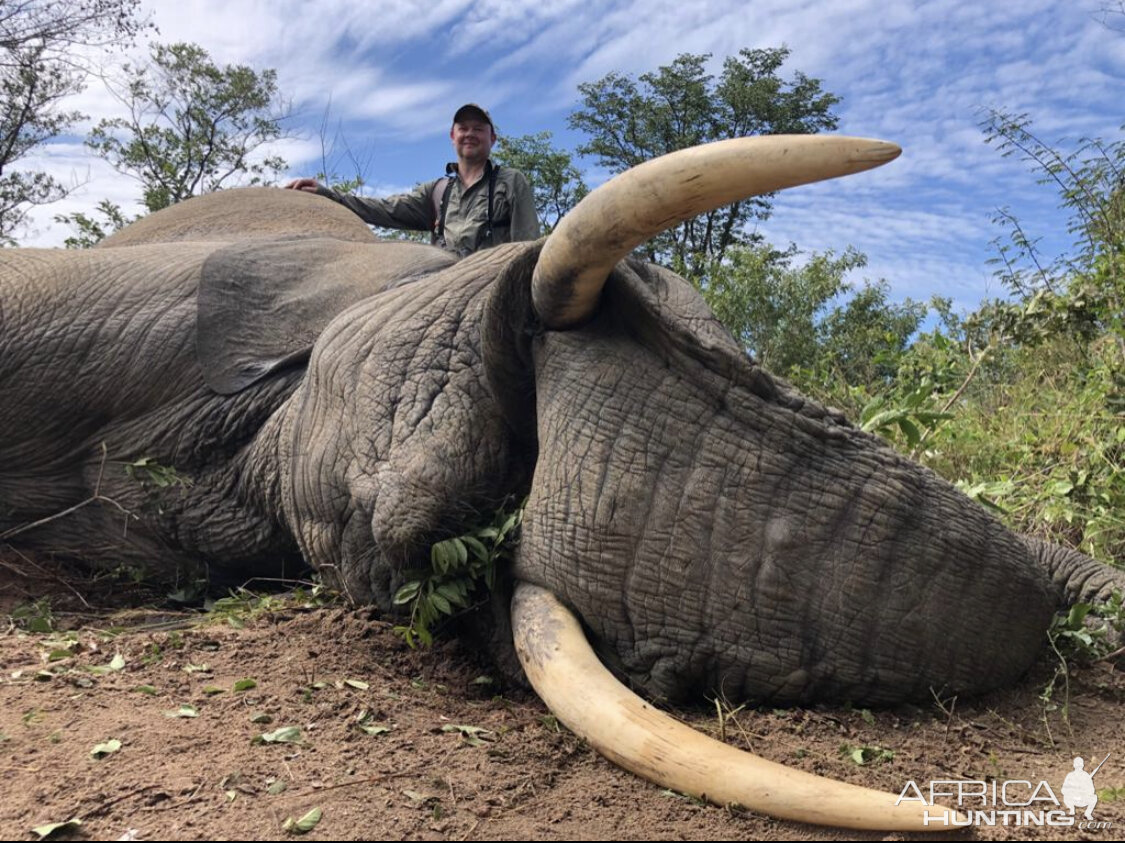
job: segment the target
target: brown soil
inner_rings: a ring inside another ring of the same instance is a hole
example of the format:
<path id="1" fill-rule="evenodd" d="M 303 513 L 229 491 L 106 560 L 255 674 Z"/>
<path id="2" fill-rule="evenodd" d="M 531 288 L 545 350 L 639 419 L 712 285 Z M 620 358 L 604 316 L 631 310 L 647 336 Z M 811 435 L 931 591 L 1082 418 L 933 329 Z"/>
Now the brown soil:
<path id="1" fill-rule="evenodd" d="M 273 598 L 253 610 L 246 603 L 230 620 L 185 613 L 120 609 L 124 595 L 84 585 L 82 597 L 57 575 L 25 559 L 0 560 L 0 825 L 8 839 L 34 839 L 33 827 L 79 817 L 82 826 L 56 834 L 61 839 L 283 839 L 293 836 L 283 825 L 319 807 L 322 817 L 307 839 L 533 839 L 907 839 L 903 835 L 865 834 L 795 824 L 698 803 L 641 781 L 599 757 L 554 720 L 535 697 L 486 683 L 486 663 L 454 642 L 415 652 L 368 610 L 309 606 L 306 600 Z M 1110 829 L 986 827 L 942 836 L 966 839 L 1118 839 L 1125 824 L 1125 677 L 1108 662 L 1086 667 L 1070 675 L 1068 719 L 1038 699 L 1057 662 L 1045 657 L 1020 687 L 978 699 L 874 711 L 835 708 L 724 712 L 726 739 L 794 767 L 898 793 L 909 779 L 925 788 L 932 779 L 1045 779 L 1057 794 L 1076 754 L 1093 764 L 1112 753 L 1094 780 L 1103 794 L 1094 815 Z M 28 632 L 29 619 L 8 614 L 48 595 L 54 632 Z M 680 714 L 702 732 L 718 733 L 720 719 L 712 708 Z M 255 743 L 255 737 L 289 726 L 299 727 L 300 743 Z M 861 765 L 849 759 L 841 747 L 889 749 Z M 112 739 L 121 747 L 98 761 L 90 750 Z M 255 687 L 235 691 L 235 683 L 251 678 Z M 1067 697 L 1061 683 L 1054 701 Z"/>

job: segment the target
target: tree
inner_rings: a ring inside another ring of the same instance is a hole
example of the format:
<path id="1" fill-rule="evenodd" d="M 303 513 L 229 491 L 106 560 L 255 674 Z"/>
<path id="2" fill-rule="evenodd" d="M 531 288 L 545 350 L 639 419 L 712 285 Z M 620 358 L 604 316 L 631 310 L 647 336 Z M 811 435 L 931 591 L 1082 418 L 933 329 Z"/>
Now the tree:
<path id="1" fill-rule="evenodd" d="M 77 212 L 71 215 L 55 214 L 55 221 L 62 224 L 71 225 L 75 230 L 73 234 L 65 239 L 64 246 L 71 249 L 80 248 L 90 248 L 108 236 L 125 227 L 139 217 L 129 218 L 118 205 L 107 199 L 102 199 L 97 205 L 94 213 Z M 100 222 L 95 214 L 103 218 Z"/>
<path id="2" fill-rule="evenodd" d="M 533 189 L 537 213 L 543 233 L 549 233 L 568 212 L 588 193 L 588 189 L 568 152 L 554 148 L 551 143 L 551 132 L 544 132 L 512 138 L 500 137 L 494 157 L 499 163 L 520 170 L 529 178 Z"/>
<path id="3" fill-rule="evenodd" d="M 48 173 L 12 168 L 13 164 L 24 158 L 43 142 L 61 133 L 82 116 L 77 112 L 59 110 L 59 101 L 76 91 L 80 85 L 79 76 L 65 67 L 42 59 L 42 49 L 21 50 L 16 62 L 0 69 L 0 199 L 0 240 L 9 245 L 14 243 L 14 235 L 23 225 L 30 207 L 48 203 L 64 197 L 69 190 Z"/>
<path id="4" fill-rule="evenodd" d="M 367 175 L 375 156 L 375 147 L 369 143 L 356 152 L 344 134 L 341 120 L 337 119 L 333 127 L 331 118 L 332 106 L 331 96 L 323 112 L 318 136 L 321 150 L 320 166 L 314 176 L 317 181 L 338 192 L 347 194 L 359 192 L 369 179 Z"/>
<path id="5" fill-rule="evenodd" d="M 860 385 L 894 377 L 900 357 L 926 314 L 926 306 L 909 300 L 901 304 L 888 303 L 886 282 L 866 283 L 858 290 L 845 280 L 845 274 L 866 265 L 866 256 L 850 248 L 838 256 L 831 252 L 813 253 L 797 265 L 800 254 L 794 245 L 782 252 L 768 246 L 739 246 L 731 249 L 725 261 L 709 268 L 702 293 L 718 318 L 767 370 L 792 377 L 800 374 L 800 388 L 823 392 L 827 378 L 848 385 Z"/>
<path id="6" fill-rule="evenodd" d="M 844 304 L 832 308 L 825 314 L 819 325 L 821 336 L 820 351 L 815 370 L 822 376 L 841 381 L 850 386 L 888 384 L 894 379 L 904 354 L 927 313 L 927 305 L 908 299 L 898 304 L 888 301 L 889 286 L 884 279 L 855 288 L 847 287 L 853 293 Z"/>
<path id="7" fill-rule="evenodd" d="M 1073 250 L 1054 256 L 1043 255 L 1036 239 L 1026 232 L 1016 215 L 1004 208 L 995 217 L 1007 228 L 1007 242 L 996 240 L 1000 280 L 1026 304 L 1037 298 L 1038 305 L 1030 314 L 1039 333 L 1069 332 L 1078 324 L 1112 331 L 1125 362 L 1125 243 L 1125 140 L 1107 142 L 1100 138 L 1083 138 L 1070 150 L 1047 142 L 1033 131 L 1027 115 L 1014 115 L 1002 110 L 989 110 L 982 122 L 987 142 L 994 145 L 1006 156 L 1014 156 L 1030 165 L 1041 183 L 1054 185 L 1062 206 L 1071 212 L 1068 230 L 1076 239 Z"/>
<path id="8" fill-rule="evenodd" d="M 1101 15 L 1101 21 L 1103 25 L 1112 30 L 1119 31 L 1125 31 L 1121 21 L 1125 19 L 1125 0 L 1114 0 L 1111 2 L 1108 1 L 1104 2 L 1099 10 Z"/>
<path id="9" fill-rule="evenodd" d="M 0 243 L 11 245 L 31 206 L 49 203 L 65 196 L 69 188 L 47 173 L 15 168 L 16 164 L 47 140 L 63 132 L 83 116 L 77 112 L 61 110 L 60 103 L 66 97 L 80 91 L 90 70 L 80 59 L 81 47 L 102 47 L 130 42 L 146 24 L 136 16 L 140 0 L 1 0 L 0 5 Z"/>
<path id="10" fill-rule="evenodd" d="M 119 171 L 139 180 L 143 186 L 143 205 L 152 212 L 192 196 L 216 190 L 245 174 L 252 185 L 281 172 L 287 164 L 278 156 L 256 157 L 266 145 L 285 136 L 280 122 L 284 119 L 274 70 L 255 71 L 245 65 L 216 66 L 203 48 L 192 44 L 153 45 L 149 64 L 126 66 L 124 83 L 114 91 L 129 112 L 127 117 L 103 120 L 91 132 L 86 143 Z"/>
<path id="11" fill-rule="evenodd" d="M 104 46 L 121 43 L 123 38 L 131 38 L 148 25 L 136 17 L 140 0 L 4 0 L 0 5 L 0 50 L 17 51 L 29 48 L 42 47 L 44 58 L 58 58 L 67 55 L 75 46 Z M 73 54 L 67 58 L 73 62 Z"/>
<path id="12" fill-rule="evenodd" d="M 727 57 L 718 81 L 705 70 L 711 54 L 682 54 L 671 64 L 637 79 L 612 72 L 598 81 L 579 85 L 584 105 L 570 116 L 570 127 L 586 132 L 591 140 L 577 149 L 581 154 L 596 156 L 599 164 L 617 173 L 657 156 L 703 143 L 753 134 L 809 133 L 836 128 L 838 120 L 831 110 L 840 98 L 822 90 L 820 81 L 797 72 L 788 80 L 778 74 L 789 53 L 788 48 L 754 50 L 742 49 L 737 57 Z M 767 218 L 770 208 L 769 198 L 759 197 L 738 202 L 690 220 L 645 245 L 649 259 L 675 265 L 691 278 L 700 279 L 706 268 L 721 260 L 732 246 L 752 242 L 754 238 L 744 230 L 748 220 Z"/>

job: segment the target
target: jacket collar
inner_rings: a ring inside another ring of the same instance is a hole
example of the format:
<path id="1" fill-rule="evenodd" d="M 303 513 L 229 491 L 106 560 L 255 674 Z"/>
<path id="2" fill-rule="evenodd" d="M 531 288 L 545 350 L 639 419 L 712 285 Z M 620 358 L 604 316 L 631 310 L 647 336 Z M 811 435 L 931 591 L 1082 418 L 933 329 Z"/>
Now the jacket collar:
<path id="1" fill-rule="evenodd" d="M 445 175 L 459 180 L 458 162 L 447 162 L 445 169 Z M 499 166 L 492 163 L 491 158 L 487 159 L 481 181 L 485 181 L 490 175 L 493 169 Z"/>

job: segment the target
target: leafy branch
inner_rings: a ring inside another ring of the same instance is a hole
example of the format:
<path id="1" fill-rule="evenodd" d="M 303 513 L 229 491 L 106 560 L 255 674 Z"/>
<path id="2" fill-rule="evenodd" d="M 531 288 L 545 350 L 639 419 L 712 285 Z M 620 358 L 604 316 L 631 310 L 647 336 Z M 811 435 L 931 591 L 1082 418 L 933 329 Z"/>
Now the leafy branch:
<path id="1" fill-rule="evenodd" d="M 524 508 L 523 504 L 511 511 L 499 509 L 490 524 L 433 544 L 431 548 L 429 570 L 413 572 L 413 577 L 397 590 L 393 599 L 394 605 L 410 607 L 409 623 L 394 628 L 413 649 L 419 642 L 428 647 L 433 641 L 433 628 L 439 620 L 469 609 L 482 599 L 481 590 L 489 591 L 494 587 L 497 565 L 510 559 L 513 548 L 518 539 L 518 529 L 522 522 Z"/>

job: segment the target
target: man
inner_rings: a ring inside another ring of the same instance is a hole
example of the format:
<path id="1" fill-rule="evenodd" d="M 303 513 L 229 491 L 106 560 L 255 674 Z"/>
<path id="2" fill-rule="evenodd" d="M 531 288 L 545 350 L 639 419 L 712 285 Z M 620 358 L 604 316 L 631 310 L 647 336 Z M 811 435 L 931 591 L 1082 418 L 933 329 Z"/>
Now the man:
<path id="1" fill-rule="evenodd" d="M 293 180 L 285 188 L 306 190 L 332 199 L 346 206 L 369 224 L 384 227 L 430 231 L 432 243 L 462 256 L 499 243 L 536 239 L 540 234 L 531 188 L 525 176 L 517 170 L 492 164 L 489 155 L 497 137 L 489 114 L 477 104 L 465 104 L 455 114 L 449 135 L 458 161 L 447 165 L 445 178 L 423 183 L 409 193 L 385 198 L 371 198 L 342 195 L 308 178 Z"/>

